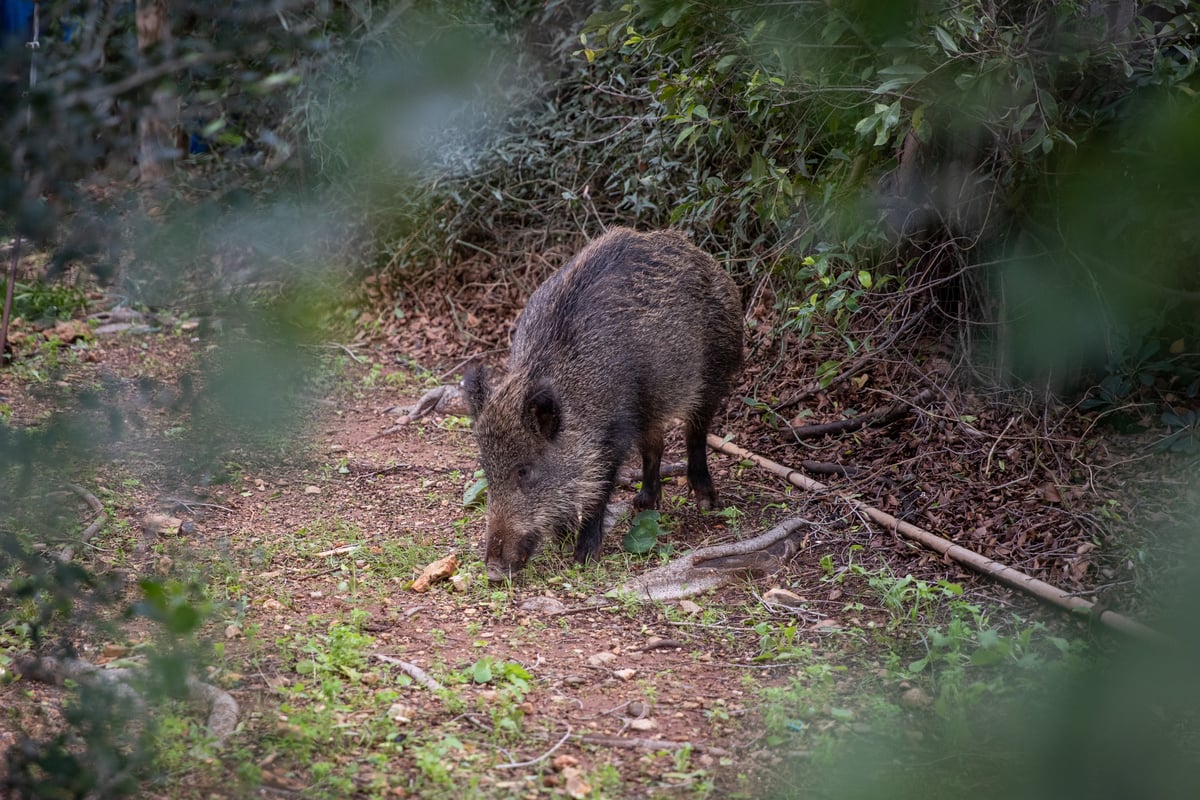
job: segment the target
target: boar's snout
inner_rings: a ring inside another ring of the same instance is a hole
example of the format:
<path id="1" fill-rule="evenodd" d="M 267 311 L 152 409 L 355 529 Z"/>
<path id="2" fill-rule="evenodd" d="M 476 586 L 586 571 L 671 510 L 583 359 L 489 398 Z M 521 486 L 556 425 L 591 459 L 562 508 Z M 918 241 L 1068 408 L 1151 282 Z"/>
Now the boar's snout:
<path id="1" fill-rule="evenodd" d="M 512 573 L 506 568 L 495 562 L 487 562 L 487 578 L 490 583 L 502 583 L 511 577 Z"/>
<path id="2" fill-rule="evenodd" d="M 541 537 L 535 531 L 523 535 L 506 526 L 489 524 L 485 556 L 486 560 L 486 569 L 489 582 L 496 583 L 510 579 L 523 568 L 535 552 Z"/>

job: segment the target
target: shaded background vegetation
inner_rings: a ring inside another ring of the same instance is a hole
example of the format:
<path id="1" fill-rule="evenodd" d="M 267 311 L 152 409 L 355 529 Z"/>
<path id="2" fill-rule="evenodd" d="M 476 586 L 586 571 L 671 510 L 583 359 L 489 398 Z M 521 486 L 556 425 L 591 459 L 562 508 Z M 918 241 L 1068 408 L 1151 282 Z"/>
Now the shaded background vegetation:
<path id="1" fill-rule="evenodd" d="M 72 284 L 97 279 L 135 305 L 184 305 L 224 324 L 213 336 L 227 345 L 203 379 L 215 403 L 193 421 L 209 451 L 192 467 L 201 474 L 264 421 L 288 423 L 287 402 L 306 376 L 301 349 L 325 325 L 364 319 L 357 299 L 393 303 L 367 317 L 402 316 L 404 292 L 435 282 L 503 281 L 515 303 L 552 269 L 553 259 L 607 225 L 678 226 L 731 266 L 751 308 L 767 309 L 770 329 L 755 338 L 756 358 L 780 365 L 798 345 L 828 353 L 820 378 L 833 379 L 852 358 L 934 340 L 949 348 L 963 380 L 1081 403 L 1124 426 L 1162 428 L 1162 447 L 1194 452 L 1200 430 L 1197 239 L 1200 132 L 1196 67 L 1200 13 L 1186 3 L 1078 2 L 671 2 L 298 2 L 222 4 L 167 1 L 168 37 L 139 48 L 133 3 L 42 2 L 36 83 L 22 34 L 5 40 L 0 62 L 0 232 L 45 255 L 42 278 Z M 48 622 L 105 599 L 94 576 L 48 562 L 31 547 L 62 522 L 17 506 L 98 453 L 93 431 L 72 424 L 86 398 L 64 398 L 67 410 L 36 430 L 0 430 L 0 531 L 13 580 L 7 592 L 38 609 L 22 621 L 35 643 Z M 39 759 L 69 757 L 62 741 L 16 754 L 15 775 Z M 463 352 L 507 346 L 500 330 L 470 330 Z M 162 122 L 172 137 L 148 158 L 145 120 Z M 754 393 L 767 407 L 784 403 L 768 372 Z M 169 169 L 163 181 L 146 180 L 148 159 Z M 124 761 L 100 780 L 127 776 Z"/>

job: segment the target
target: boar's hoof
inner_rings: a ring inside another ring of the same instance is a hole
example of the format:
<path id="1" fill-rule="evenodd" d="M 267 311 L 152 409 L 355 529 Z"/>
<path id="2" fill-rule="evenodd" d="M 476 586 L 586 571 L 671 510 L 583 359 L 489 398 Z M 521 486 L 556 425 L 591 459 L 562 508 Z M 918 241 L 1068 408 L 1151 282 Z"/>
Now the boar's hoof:
<path id="1" fill-rule="evenodd" d="M 635 495 L 632 505 L 635 512 L 647 510 L 651 510 L 657 508 L 659 501 L 659 497 L 657 493 L 648 491 L 643 489 Z"/>
<path id="2" fill-rule="evenodd" d="M 697 490 L 695 494 L 695 501 L 698 508 L 704 511 L 713 511 L 719 509 L 718 499 L 714 489 L 710 488 L 706 490 Z"/>

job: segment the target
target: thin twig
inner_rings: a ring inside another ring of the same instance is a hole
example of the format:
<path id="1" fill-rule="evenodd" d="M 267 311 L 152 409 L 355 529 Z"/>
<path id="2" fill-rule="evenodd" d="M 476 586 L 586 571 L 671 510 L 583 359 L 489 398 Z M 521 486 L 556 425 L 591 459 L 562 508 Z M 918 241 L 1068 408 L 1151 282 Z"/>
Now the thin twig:
<path id="1" fill-rule="evenodd" d="M 365 363 L 368 359 L 354 352 L 351 347 L 344 344 L 335 342 L 327 345 L 329 347 L 343 350 L 348 355 L 357 363 Z"/>
<path id="2" fill-rule="evenodd" d="M 673 639 L 655 639 L 643 645 L 629 649 L 629 652 L 647 652 L 658 649 L 680 649 L 688 647 L 684 642 Z"/>
<path id="3" fill-rule="evenodd" d="M 353 552 L 361 548 L 361 544 L 351 544 L 314 553 L 311 557 L 320 558 Z"/>
<path id="4" fill-rule="evenodd" d="M 994 441 L 989 449 L 985 462 L 985 466 L 983 472 L 985 478 L 989 477 L 993 456 L 998 445 L 1013 424 L 1017 421 L 1018 417 L 1014 414 L 1000 434 Z"/>
<path id="5" fill-rule="evenodd" d="M 618 608 L 619 604 L 614 603 L 608 604 L 589 605 L 565 609 L 561 611 L 554 612 L 546 615 L 548 617 L 558 617 L 571 615 L 593 611 L 603 611 Z"/>
<path id="6" fill-rule="evenodd" d="M 370 443 L 400 431 L 406 427 L 406 423 L 400 423 L 391 426 L 388 428 L 367 438 L 363 443 L 365 444 Z"/>
<path id="7" fill-rule="evenodd" d="M 164 501 L 173 503 L 180 507 L 184 508 L 185 510 L 190 511 L 194 508 L 209 508 L 221 510 L 230 513 L 235 513 L 233 509 L 219 504 L 200 502 L 196 502 L 176 497 L 164 497 Z"/>
<path id="8" fill-rule="evenodd" d="M 521 768 L 531 766 L 545 759 L 551 755 L 563 745 L 572 735 L 572 730 L 569 724 L 567 724 L 567 731 L 553 746 L 536 758 L 527 761 L 519 762 L 512 762 L 496 765 L 495 769 L 506 769 Z"/>
<path id="9" fill-rule="evenodd" d="M 75 105 L 92 106 L 107 98 L 116 96 L 140 87 L 173 72 L 189 69 L 199 65 L 232 60 L 236 55 L 231 51 L 214 51 L 207 53 L 192 53 L 138 71 L 120 81 L 89 89 L 71 92 L 61 95 L 59 103 L 63 107 L 70 107 Z M 52 90 L 60 87 L 54 86 Z"/>

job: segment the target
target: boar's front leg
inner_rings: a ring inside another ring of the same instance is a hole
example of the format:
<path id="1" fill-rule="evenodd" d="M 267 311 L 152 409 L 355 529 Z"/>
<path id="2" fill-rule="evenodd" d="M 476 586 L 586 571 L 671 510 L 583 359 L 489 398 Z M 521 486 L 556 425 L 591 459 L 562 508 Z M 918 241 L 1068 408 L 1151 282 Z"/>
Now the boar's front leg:
<path id="1" fill-rule="evenodd" d="M 603 534 L 603 524 L 608 503 L 614 488 L 617 467 L 614 463 L 602 485 L 602 490 L 594 506 L 585 509 L 581 526 L 578 534 L 574 556 L 575 561 L 580 564 L 598 558 Z"/>

